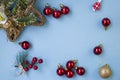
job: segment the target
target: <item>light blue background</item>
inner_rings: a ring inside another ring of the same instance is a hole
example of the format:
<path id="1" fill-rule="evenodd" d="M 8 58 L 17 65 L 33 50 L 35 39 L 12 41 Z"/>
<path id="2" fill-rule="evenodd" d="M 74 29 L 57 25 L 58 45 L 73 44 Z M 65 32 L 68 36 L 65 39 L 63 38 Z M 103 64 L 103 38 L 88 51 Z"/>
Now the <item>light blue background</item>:
<path id="1" fill-rule="evenodd" d="M 102 7 L 100 11 L 94 12 L 92 10 L 92 4 L 98 0 L 42 0 L 37 0 L 37 2 L 35 6 L 41 11 L 43 11 L 45 4 L 48 3 L 53 7 L 60 9 L 59 4 L 61 3 L 66 5 L 69 6 L 71 11 L 69 15 L 63 16 L 59 19 L 54 19 L 52 16 L 46 17 L 47 20 L 45 25 L 41 27 L 29 27 L 25 28 L 20 37 L 17 41 L 13 43 L 8 41 L 4 30 L 0 30 L 0 80 L 67 80 L 69 79 L 64 76 L 65 77 L 60 77 L 56 75 L 57 64 L 60 63 L 64 66 L 67 61 L 73 59 L 78 59 L 78 66 L 83 66 L 86 70 L 86 75 L 82 76 L 75 75 L 75 77 L 69 80 L 103 80 L 105 79 L 100 78 L 98 73 L 99 67 L 105 64 L 109 64 L 113 72 L 112 76 L 106 80 L 120 80 L 120 61 L 119 63 L 120 57 L 120 35 L 119 37 L 120 31 L 120 0 L 103 0 L 102 5 Z M 18 77 L 15 76 L 16 71 L 14 67 L 15 57 L 19 52 L 24 51 L 18 44 L 20 41 L 24 41 L 25 40 L 29 41 L 32 45 L 32 48 L 27 52 L 32 56 L 36 56 L 44 59 L 44 63 L 40 65 L 39 69 L 38 71 L 30 70 L 28 75 L 22 75 Z M 101 20 L 105 17 L 109 17 L 111 20 L 111 25 L 107 31 L 106 32 L 101 24 Z M 103 44 L 103 54 L 99 56 L 94 55 L 92 50 L 95 46 L 101 44 L 99 43 Z"/>

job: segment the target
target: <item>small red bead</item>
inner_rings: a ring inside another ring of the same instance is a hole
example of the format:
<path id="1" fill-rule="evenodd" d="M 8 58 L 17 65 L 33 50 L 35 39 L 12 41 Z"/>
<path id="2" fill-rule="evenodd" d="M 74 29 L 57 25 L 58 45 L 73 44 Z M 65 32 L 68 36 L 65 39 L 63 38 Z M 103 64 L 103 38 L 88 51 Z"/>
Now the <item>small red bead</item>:
<path id="1" fill-rule="evenodd" d="M 29 68 L 32 68 L 33 66 L 33 64 L 29 64 Z"/>
<path id="2" fill-rule="evenodd" d="M 74 76 L 74 71 L 72 70 L 67 70 L 66 73 L 66 77 L 71 78 Z"/>
<path id="3" fill-rule="evenodd" d="M 75 67 L 75 62 L 71 60 L 67 62 L 66 65 L 67 69 L 71 69 Z"/>
<path id="4" fill-rule="evenodd" d="M 39 59 L 38 62 L 39 63 L 43 63 L 43 59 Z"/>
<path id="5" fill-rule="evenodd" d="M 32 63 L 36 63 L 38 59 L 36 58 L 38 57 L 33 57 L 32 62 Z"/>
<path id="6" fill-rule="evenodd" d="M 34 66 L 33 69 L 36 70 L 38 69 L 38 66 Z"/>
<path id="7" fill-rule="evenodd" d="M 53 11 L 53 17 L 57 19 L 61 17 L 61 11 L 60 11 L 56 9 Z"/>
<path id="8" fill-rule="evenodd" d="M 45 15 L 51 15 L 53 13 L 52 9 L 48 6 L 47 5 L 44 9 L 44 11 L 43 11 Z"/>
<path id="9" fill-rule="evenodd" d="M 95 53 L 93 54 L 100 55 L 102 53 L 102 49 L 101 46 L 96 46 L 93 51 Z"/>
<path id="10" fill-rule="evenodd" d="M 65 73 L 65 69 L 61 67 L 56 70 L 58 71 L 56 71 L 59 76 L 63 76 Z"/>
<path id="11" fill-rule="evenodd" d="M 83 67 L 79 67 L 76 69 L 76 73 L 79 75 L 84 75 L 85 73 L 85 69 Z"/>
<path id="12" fill-rule="evenodd" d="M 28 41 L 24 41 L 19 43 L 20 44 L 22 48 L 26 50 L 30 48 L 30 43 Z"/>
<path id="13" fill-rule="evenodd" d="M 30 68 L 26 67 L 25 66 L 24 71 L 28 72 L 26 71 L 29 71 L 29 69 Z"/>
<path id="14" fill-rule="evenodd" d="M 111 22 L 109 18 L 103 18 L 102 23 L 104 27 L 108 27 L 111 23 Z"/>
<path id="15" fill-rule="evenodd" d="M 66 14 L 65 15 L 69 13 L 70 10 L 69 7 L 65 6 L 64 5 L 61 9 L 62 14 Z"/>

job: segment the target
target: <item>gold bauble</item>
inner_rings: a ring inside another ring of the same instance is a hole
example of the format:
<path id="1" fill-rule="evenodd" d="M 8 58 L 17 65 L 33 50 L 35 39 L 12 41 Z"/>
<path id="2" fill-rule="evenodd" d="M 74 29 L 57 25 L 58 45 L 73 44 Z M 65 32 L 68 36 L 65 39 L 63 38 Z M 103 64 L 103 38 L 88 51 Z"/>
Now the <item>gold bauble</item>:
<path id="1" fill-rule="evenodd" d="M 103 78 L 109 78 L 111 76 L 112 72 L 110 66 L 107 64 L 103 65 L 102 67 L 100 67 L 99 71 L 99 75 Z"/>

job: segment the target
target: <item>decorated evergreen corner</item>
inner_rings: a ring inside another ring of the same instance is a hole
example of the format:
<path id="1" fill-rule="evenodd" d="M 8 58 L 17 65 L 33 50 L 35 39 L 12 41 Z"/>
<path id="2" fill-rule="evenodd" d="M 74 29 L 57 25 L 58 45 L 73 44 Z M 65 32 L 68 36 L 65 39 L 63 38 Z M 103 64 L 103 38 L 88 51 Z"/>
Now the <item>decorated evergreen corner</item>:
<path id="1" fill-rule="evenodd" d="M 29 70 L 33 68 L 34 70 L 38 70 L 38 64 L 42 64 L 43 63 L 43 59 L 40 58 L 39 60 L 37 57 L 33 57 L 31 61 L 29 61 L 28 57 L 29 57 L 27 53 L 25 52 L 19 52 L 21 53 L 17 54 L 15 64 L 16 69 L 17 68 L 19 72 L 18 71 L 17 76 L 22 75 L 20 74 L 25 73 L 26 74 Z"/>
<path id="2" fill-rule="evenodd" d="M 6 31 L 7 35 L 7 37 L 8 37 L 10 41 L 15 41 L 19 36 L 24 27 L 26 27 L 28 25 L 38 26 L 42 26 L 45 22 L 45 19 L 43 15 L 35 8 L 33 6 L 36 1 L 37 0 L 8 0 L 10 1 L 6 0 L 0 0 L 0 28 L 2 28 Z"/>

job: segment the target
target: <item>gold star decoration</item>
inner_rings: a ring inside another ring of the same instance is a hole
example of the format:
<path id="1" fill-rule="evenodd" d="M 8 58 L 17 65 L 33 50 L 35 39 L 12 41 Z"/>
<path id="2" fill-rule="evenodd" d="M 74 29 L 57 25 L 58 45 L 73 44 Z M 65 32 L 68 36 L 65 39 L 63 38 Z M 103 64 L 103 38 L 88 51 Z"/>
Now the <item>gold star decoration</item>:
<path id="1" fill-rule="evenodd" d="M 33 5 L 35 4 L 36 0 L 8 0 L 10 1 L 6 0 L 0 0 L 0 28 L 3 28 L 6 32 L 8 39 L 13 42 L 19 37 L 22 31 L 26 26 L 30 25 L 37 26 L 41 26 L 45 23 L 45 19 L 43 15 L 35 8 L 34 7 Z"/>

